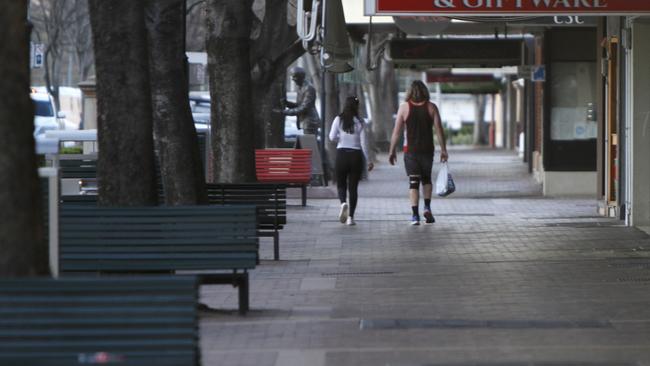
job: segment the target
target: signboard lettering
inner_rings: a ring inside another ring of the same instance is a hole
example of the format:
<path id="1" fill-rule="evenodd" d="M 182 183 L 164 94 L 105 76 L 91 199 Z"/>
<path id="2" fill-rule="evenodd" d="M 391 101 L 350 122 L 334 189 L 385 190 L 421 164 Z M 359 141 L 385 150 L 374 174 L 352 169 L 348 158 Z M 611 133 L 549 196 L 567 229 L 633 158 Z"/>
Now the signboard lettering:
<path id="1" fill-rule="evenodd" d="M 555 24 L 564 24 L 569 25 L 576 24 L 580 25 L 585 23 L 586 22 L 580 18 L 582 17 L 578 16 L 554 16 L 554 20 Z"/>
<path id="2" fill-rule="evenodd" d="M 366 0 L 365 8 L 368 15 L 458 15 L 556 15 L 565 22 L 575 22 L 580 20 L 576 18 L 566 19 L 570 15 L 637 15 L 641 13 L 650 13 L 650 1 L 644 0 Z"/>
<path id="3" fill-rule="evenodd" d="M 597 21 L 598 17 L 590 16 L 558 15 L 553 16 L 521 17 L 524 18 L 505 22 L 511 27 L 541 26 L 562 27 L 597 27 Z"/>

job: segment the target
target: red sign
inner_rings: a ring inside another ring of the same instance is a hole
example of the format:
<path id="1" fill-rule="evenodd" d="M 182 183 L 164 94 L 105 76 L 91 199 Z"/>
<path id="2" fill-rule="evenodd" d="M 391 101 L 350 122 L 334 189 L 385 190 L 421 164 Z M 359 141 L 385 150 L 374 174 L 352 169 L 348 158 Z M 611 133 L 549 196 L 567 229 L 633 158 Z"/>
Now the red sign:
<path id="1" fill-rule="evenodd" d="M 650 0 L 366 0 L 366 13 L 375 13 L 367 15 L 425 15 L 429 16 L 452 15 L 489 15 L 493 16 L 506 15 L 630 15 L 650 13 Z"/>

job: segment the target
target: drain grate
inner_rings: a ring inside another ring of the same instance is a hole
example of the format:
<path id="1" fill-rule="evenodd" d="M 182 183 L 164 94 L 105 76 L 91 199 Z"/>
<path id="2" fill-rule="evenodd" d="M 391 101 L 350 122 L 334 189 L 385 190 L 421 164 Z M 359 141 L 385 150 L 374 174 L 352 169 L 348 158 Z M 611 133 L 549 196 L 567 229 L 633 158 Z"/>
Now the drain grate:
<path id="1" fill-rule="evenodd" d="M 638 362 L 574 362 L 576 361 L 560 362 L 554 362 L 481 362 L 459 363 L 447 363 L 425 364 L 421 366 L 638 366 Z"/>
<path id="2" fill-rule="evenodd" d="M 436 216 L 453 217 L 492 217 L 496 216 L 495 214 L 491 213 L 438 213 L 434 215 Z"/>
<path id="3" fill-rule="evenodd" d="M 563 219 L 586 219 L 599 220 L 602 222 L 604 221 L 602 217 L 600 216 L 592 216 L 588 215 L 580 216 L 559 216 L 553 215 L 551 216 L 536 216 L 524 217 L 524 219 L 529 220 L 542 220 Z"/>
<path id="4" fill-rule="evenodd" d="M 650 283 L 650 278 L 638 278 L 629 277 L 625 278 L 619 278 L 618 277 L 617 282 L 624 283 Z"/>
<path id="5" fill-rule="evenodd" d="M 607 321 L 589 320 L 563 321 L 565 320 L 474 320 L 452 319 L 361 319 L 360 324 L 360 330 L 368 330 L 372 329 L 379 330 L 410 329 L 570 329 L 593 328 L 612 328 L 611 324 Z"/>
<path id="6" fill-rule="evenodd" d="M 497 216 L 493 213 L 453 213 L 437 212 L 433 212 L 434 216 L 455 217 L 492 217 Z M 396 212 L 398 213 L 392 212 L 394 213 L 389 213 L 386 215 L 404 217 L 406 213 L 402 212 Z M 371 221 L 375 221 L 374 219 Z"/>
<path id="7" fill-rule="evenodd" d="M 615 228 L 619 227 L 621 228 L 625 228 L 625 226 L 617 222 L 557 222 L 553 223 L 547 223 L 543 226 L 550 227 L 556 227 L 577 228 Z"/>
<path id="8" fill-rule="evenodd" d="M 630 262 L 632 263 L 629 262 L 625 263 L 612 263 L 608 264 L 609 267 L 620 268 L 626 268 L 645 269 L 650 269 L 650 262 L 636 262 L 638 263 Z"/>
<path id="9" fill-rule="evenodd" d="M 373 276 L 390 275 L 395 273 L 396 272 L 388 271 L 359 271 L 357 272 L 325 272 L 321 273 L 321 276 L 327 277 L 334 276 L 338 277 L 347 276 L 353 277 L 358 276 Z"/>

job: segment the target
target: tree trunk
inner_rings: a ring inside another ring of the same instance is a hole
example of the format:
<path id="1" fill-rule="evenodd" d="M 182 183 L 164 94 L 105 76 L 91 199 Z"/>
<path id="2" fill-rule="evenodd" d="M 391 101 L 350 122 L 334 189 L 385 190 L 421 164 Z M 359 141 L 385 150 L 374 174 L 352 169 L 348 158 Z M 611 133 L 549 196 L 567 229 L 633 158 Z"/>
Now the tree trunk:
<path id="1" fill-rule="evenodd" d="M 338 85 L 338 104 L 341 110 L 339 110 L 337 114 L 341 113 L 342 109 L 345 104 L 346 99 L 351 96 L 356 96 L 357 92 L 356 85 L 351 83 L 339 82 Z M 359 111 L 361 111 L 361 106 L 359 106 Z"/>
<path id="2" fill-rule="evenodd" d="M 52 95 L 55 105 L 56 111 L 60 110 L 59 84 L 59 73 L 57 59 L 58 61 L 58 55 L 52 50 L 49 46 L 44 55 L 44 62 L 43 66 L 44 70 L 44 77 L 46 84 L 46 89 L 49 94 Z"/>
<path id="3" fill-rule="evenodd" d="M 254 106 L 254 116 L 256 132 L 256 148 L 278 148 L 283 146 L 284 142 L 284 117 L 282 114 L 273 112 L 273 109 L 282 109 L 280 101 L 286 95 L 284 86 L 286 74 L 284 73 L 277 77 L 270 84 L 266 83 L 254 83 L 255 87 L 252 90 L 252 96 L 251 100 L 257 101 Z"/>
<path id="4" fill-rule="evenodd" d="M 485 126 L 484 119 L 487 101 L 486 95 L 479 94 L 475 96 L 475 121 L 473 135 L 473 145 L 481 145 L 485 143 L 484 138 L 484 132 Z"/>
<path id="5" fill-rule="evenodd" d="M 329 141 L 328 134 L 331 128 L 334 118 L 341 112 L 340 109 L 338 95 L 338 82 L 336 74 L 329 72 L 325 72 L 325 102 L 324 121 L 323 125 L 325 129 L 325 135 L 326 141 L 325 146 L 329 178 L 335 181 L 336 143 Z"/>
<path id="6" fill-rule="evenodd" d="M 6 1 L 0 3 L 0 33 L 5 38 L 0 48 L 0 79 L 2 83 L 0 90 L 0 208 L 0 253 L 0 277 L 8 277 L 42 275 L 48 273 L 47 247 L 44 243 L 43 230 L 43 217 L 41 211 L 42 194 L 39 187 L 33 132 L 34 126 L 34 116 L 33 105 L 29 95 L 30 76 L 29 63 L 29 30 L 26 26 L 27 22 L 27 1 Z"/>
<path id="7" fill-rule="evenodd" d="M 393 114 L 396 113 L 398 105 L 397 96 L 398 94 L 394 69 L 394 65 L 383 56 L 382 48 L 386 47 L 387 38 L 387 34 L 375 34 L 372 38 L 372 48 L 370 54 L 370 60 L 364 57 L 364 62 L 368 62 L 375 67 L 373 70 L 366 70 L 367 84 L 363 86 L 367 90 L 369 107 L 370 107 L 373 137 L 375 147 L 381 151 L 387 151 L 389 147 L 394 121 Z"/>
<path id="8" fill-rule="evenodd" d="M 154 165 L 151 100 L 146 34 L 144 24 L 144 4 L 138 1 L 124 0 L 89 0 L 89 6 L 96 59 L 98 140 L 99 145 L 98 174 L 99 203 L 103 205 L 122 206 L 157 205 L 157 191 Z"/>
<path id="9" fill-rule="evenodd" d="M 393 64 L 382 57 L 377 68 L 371 72 L 370 78 L 369 93 L 371 96 L 371 104 L 373 128 L 374 138 L 379 149 L 383 151 L 387 151 L 389 147 L 394 121 L 393 115 L 396 113 L 398 103 L 397 100 L 397 88 L 396 88 L 394 68 Z"/>
<path id="10" fill-rule="evenodd" d="M 73 49 L 77 59 L 78 67 L 78 73 L 81 81 L 86 81 L 91 74 L 90 74 L 94 65 L 94 56 L 92 48 L 92 38 L 88 10 L 88 2 L 85 0 L 76 0 L 72 5 L 75 9 L 76 18 L 74 26 L 74 35 L 73 39 L 74 43 Z"/>
<path id="11" fill-rule="evenodd" d="M 356 94 L 359 100 L 359 115 L 368 122 L 369 122 L 368 118 L 367 107 L 368 102 L 365 95 L 364 88 L 362 84 L 356 84 Z M 368 159 L 372 162 L 376 161 L 376 144 L 373 131 L 374 130 L 374 126 L 371 122 L 368 126 L 369 129 L 366 136 L 368 145 Z"/>
<path id="12" fill-rule="evenodd" d="M 307 68 L 307 72 L 312 81 L 312 84 L 316 90 L 318 98 L 322 100 L 322 89 L 321 80 L 322 74 L 319 59 L 318 61 L 318 56 L 310 54 L 305 54 L 303 59 L 305 62 Z M 322 119 L 325 116 L 321 116 Z"/>
<path id="13" fill-rule="evenodd" d="M 207 37 L 208 69 L 210 82 L 212 142 L 214 157 L 214 173 L 216 182 L 255 182 L 255 162 L 254 158 L 255 138 L 255 127 L 252 110 L 256 101 L 251 100 L 250 34 L 252 14 L 251 10 L 252 0 L 209 0 L 207 6 L 207 23 L 208 33 Z"/>
<path id="14" fill-rule="evenodd" d="M 287 5 L 287 0 L 265 0 L 263 6 L 257 6 L 252 31 L 254 40 L 251 45 L 251 63 L 252 67 L 251 78 L 253 83 L 252 96 L 251 100 L 257 101 L 254 105 L 254 117 L 257 134 L 256 143 L 256 148 L 271 147 L 281 147 L 284 143 L 284 118 L 282 114 L 272 112 L 273 109 L 283 109 L 280 100 L 286 96 L 285 90 L 286 70 L 293 62 L 305 52 L 296 34 L 295 27 L 289 25 Z"/>
<path id="15" fill-rule="evenodd" d="M 145 18 L 149 55 L 149 65 L 151 84 L 154 139 L 158 154 L 161 175 L 166 205 L 187 205 L 207 203 L 203 170 L 201 162 L 197 135 L 189 105 L 187 76 L 185 70 L 185 60 L 183 32 L 183 19 L 185 15 L 183 9 L 183 0 L 147 0 L 145 7 Z"/>

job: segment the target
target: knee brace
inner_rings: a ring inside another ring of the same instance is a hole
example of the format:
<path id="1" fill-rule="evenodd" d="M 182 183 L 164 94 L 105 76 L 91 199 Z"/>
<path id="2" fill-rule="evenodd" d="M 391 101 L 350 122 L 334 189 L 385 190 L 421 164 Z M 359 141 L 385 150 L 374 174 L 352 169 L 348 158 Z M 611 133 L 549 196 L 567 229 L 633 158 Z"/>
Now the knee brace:
<path id="1" fill-rule="evenodd" d="M 420 180 L 420 176 L 409 176 L 409 188 L 419 190 Z"/>
<path id="2" fill-rule="evenodd" d="M 423 176 L 422 179 L 422 184 L 424 185 L 428 185 L 432 184 L 432 180 L 431 176 Z"/>

